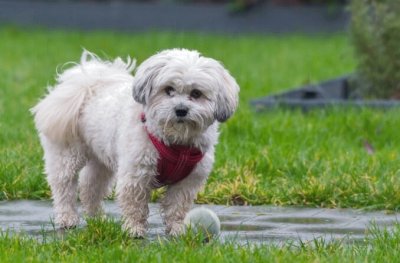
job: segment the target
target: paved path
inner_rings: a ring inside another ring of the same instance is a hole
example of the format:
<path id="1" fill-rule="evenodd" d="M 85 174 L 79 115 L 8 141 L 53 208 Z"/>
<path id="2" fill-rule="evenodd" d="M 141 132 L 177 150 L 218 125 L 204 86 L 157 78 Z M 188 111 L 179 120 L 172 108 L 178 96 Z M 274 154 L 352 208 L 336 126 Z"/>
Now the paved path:
<path id="1" fill-rule="evenodd" d="M 400 214 L 394 214 L 388 215 L 382 212 L 363 212 L 352 210 L 292 208 L 265 206 L 244 207 L 236 206 L 222 206 L 206 205 L 211 209 L 216 212 L 222 223 L 221 241 L 233 240 L 241 244 L 252 243 L 281 243 L 287 241 L 292 241 L 296 242 L 300 240 L 304 242 L 310 241 L 316 238 L 324 238 L 325 240 L 340 239 L 347 241 L 353 241 L 362 240 L 369 226 L 373 223 L 380 227 L 392 227 L 400 218 Z M 9 229 L 25 232 L 40 237 L 43 230 L 52 231 L 53 227 L 50 222 L 52 215 L 52 207 L 50 201 L 14 201 L 10 202 L 0 202 L 0 229 L 4 230 Z M 150 225 L 149 238 L 154 239 L 159 235 L 164 237 L 164 231 L 158 209 L 158 204 L 151 204 L 149 221 Z M 120 219 L 120 212 L 115 202 L 106 202 L 105 209 L 108 216 Z"/>

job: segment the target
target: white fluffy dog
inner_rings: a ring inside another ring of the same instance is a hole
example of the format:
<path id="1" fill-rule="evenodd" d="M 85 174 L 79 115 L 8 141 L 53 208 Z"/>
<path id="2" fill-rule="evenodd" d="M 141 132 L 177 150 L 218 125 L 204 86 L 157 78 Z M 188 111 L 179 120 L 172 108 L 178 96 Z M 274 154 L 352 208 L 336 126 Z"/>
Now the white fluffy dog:
<path id="1" fill-rule="evenodd" d="M 35 122 L 44 151 L 45 169 L 54 200 L 55 222 L 66 229 L 79 224 L 79 217 L 76 206 L 78 185 L 80 198 L 85 213 L 89 216 L 94 216 L 102 213 L 102 199 L 108 194 L 111 187 L 112 178 L 116 177 L 116 188 L 117 198 L 123 214 L 123 228 L 136 237 L 143 237 L 146 232 L 149 212 L 148 205 L 152 189 L 163 186 L 167 187 L 165 195 L 161 202 L 161 211 L 166 228 L 166 232 L 172 235 L 179 235 L 185 231 L 183 221 L 199 190 L 205 182 L 214 162 L 214 148 L 217 142 L 218 132 L 218 123 L 227 120 L 234 112 L 237 106 L 239 88 L 235 80 L 221 64 L 215 60 L 201 56 L 198 52 L 181 49 L 173 49 L 163 51 L 147 59 L 138 68 L 134 77 L 130 74 L 136 65 L 129 59 L 125 62 L 118 58 L 113 61 L 103 61 L 87 51 L 83 52 L 80 63 L 75 65 L 58 76 L 56 86 L 31 110 L 35 116 Z"/>

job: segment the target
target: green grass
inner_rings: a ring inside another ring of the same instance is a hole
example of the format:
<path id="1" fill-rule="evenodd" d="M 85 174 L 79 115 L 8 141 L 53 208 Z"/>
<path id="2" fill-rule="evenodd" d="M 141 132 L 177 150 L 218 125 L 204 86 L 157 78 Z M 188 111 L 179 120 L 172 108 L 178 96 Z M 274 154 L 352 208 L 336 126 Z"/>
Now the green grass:
<path id="1" fill-rule="evenodd" d="M 199 195 L 197 202 L 202 203 L 235 204 L 239 203 L 253 204 L 301 205 L 325 207 L 346 207 L 399 210 L 400 206 L 400 138 L 398 130 L 400 123 L 400 110 L 389 111 L 342 109 L 318 110 L 307 114 L 297 111 L 275 110 L 264 113 L 255 113 L 248 104 L 251 99 L 307 83 L 323 80 L 352 72 L 355 67 L 351 46 L 345 34 L 312 36 L 293 35 L 275 36 L 219 36 L 203 34 L 160 33 L 122 34 L 107 32 L 74 32 L 35 30 L 6 27 L 0 30 L 0 200 L 24 198 L 37 199 L 49 198 L 50 192 L 43 174 L 42 153 L 29 110 L 45 92 L 46 85 L 54 83 L 56 69 L 68 61 L 78 61 L 83 47 L 104 57 L 127 56 L 137 57 L 139 63 L 157 51 L 167 48 L 178 47 L 197 49 L 205 55 L 221 60 L 236 78 L 241 87 L 240 106 L 234 117 L 221 127 L 221 135 L 216 154 L 216 164 L 205 188 Z M 368 154 L 364 146 L 366 141 L 376 149 L 373 155 Z"/>
<path id="2" fill-rule="evenodd" d="M 228 243 L 222 244 L 217 241 L 213 241 L 207 244 L 203 244 L 198 237 L 188 235 L 176 240 L 161 239 L 157 241 L 139 240 L 132 239 L 120 231 L 120 224 L 110 220 L 106 221 L 90 220 L 86 228 L 71 231 L 62 238 L 55 238 L 50 234 L 43 234 L 44 241 L 38 241 L 32 237 L 2 233 L 0 237 L 0 257 L 4 263 L 11 262 L 156 262 L 301 262 L 398 262 L 400 243 L 400 226 L 396 226 L 395 231 L 372 229 L 363 241 L 356 243 L 345 243 L 341 241 L 329 242 L 322 240 L 315 240 L 309 243 L 303 243 L 295 242 L 278 245 L 261 246 L 247 245 L 238 245 L 234 243 Z"/>

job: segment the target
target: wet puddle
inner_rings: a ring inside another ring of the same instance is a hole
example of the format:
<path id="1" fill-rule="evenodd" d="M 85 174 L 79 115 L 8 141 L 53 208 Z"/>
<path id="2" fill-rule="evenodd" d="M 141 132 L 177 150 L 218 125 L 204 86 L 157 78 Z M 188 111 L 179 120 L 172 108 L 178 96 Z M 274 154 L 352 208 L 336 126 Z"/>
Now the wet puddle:
<path id="1" fill-rule="evenodd" d="M 359 228 L 319 228 L 311 227 L 309 228 L 301 228 L 295 229 L 295 231 L 307 233 L 312 233 L 331 234 L 350 235 L 365 235 L 367 231 L 367 229 Z"/>
<path id="2" fill-rule="evenodd" d="M 218 216 L 221 222 L 223 221 L 226 222 L 237 222 L 237 221 L 241 222 L 247 220 L 248 220 L 254 217 L 255 216 L 251 216 L 237 215 L 236 214 L 232 215 L 223 214 Z"/>
<path id="3" fill-rule="evenodd" d="M 301 224 L 301 225 L 305 224 L 309 225 L 310 224 L 331 224 L 336 222 L 336 220 L 328 218 L 308 217 L 271 217 L 273 218 L 260 219 L 256 219 L 256 221 L 260 221 L 278 223 L 297 224 Z"/>
<path id="4" fill-rule="evenodd" d="M 267 230 L 272 229 L 272 227 L 256 225 L 242 224 L 222 223 L 221 226 L 221 231 L 263 231 Z"/>

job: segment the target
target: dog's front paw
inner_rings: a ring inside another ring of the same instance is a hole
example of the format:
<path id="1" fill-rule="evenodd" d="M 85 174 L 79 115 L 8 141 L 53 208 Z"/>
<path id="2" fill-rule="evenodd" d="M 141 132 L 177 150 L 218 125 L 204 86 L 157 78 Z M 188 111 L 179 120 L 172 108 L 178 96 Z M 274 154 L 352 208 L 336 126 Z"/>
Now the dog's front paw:
<path id="1" fill-rule="evenodd" d="M 102 207 L 100 207 L 96 209 L 84 209 L 84 214 L 86 217 L 95 218 L 106 218 L 106 215 Z"/>
<path id="2" fill-rule="evenodd" d="M 167 234 L 168 234 L 173 237 L 177 237 L 182 235 L 185 234 L 186 230 L 186 226 L 182 223 L 172 223 L 166 230 Z"/>
<path id="3" fill-rule="evenodd" d="M 140 239 L 145 237 L 147 230 L 146 226 L 143 224 L 134 224 L 126 222 L 123 225 L 123 227 L 124 231 L 128 232 L 131 237 Z"/>
<path id="4" fill-rule="evenodd" d="M 75 213 L 60 213 L 59 215 L 58 213 L 55 219 L 55 223 L 59 225 L 61 227 L 59 228 L 68 229 L 74 228 L 79 224 L 80 218 L 79 220 L 79 215 Z"/>

